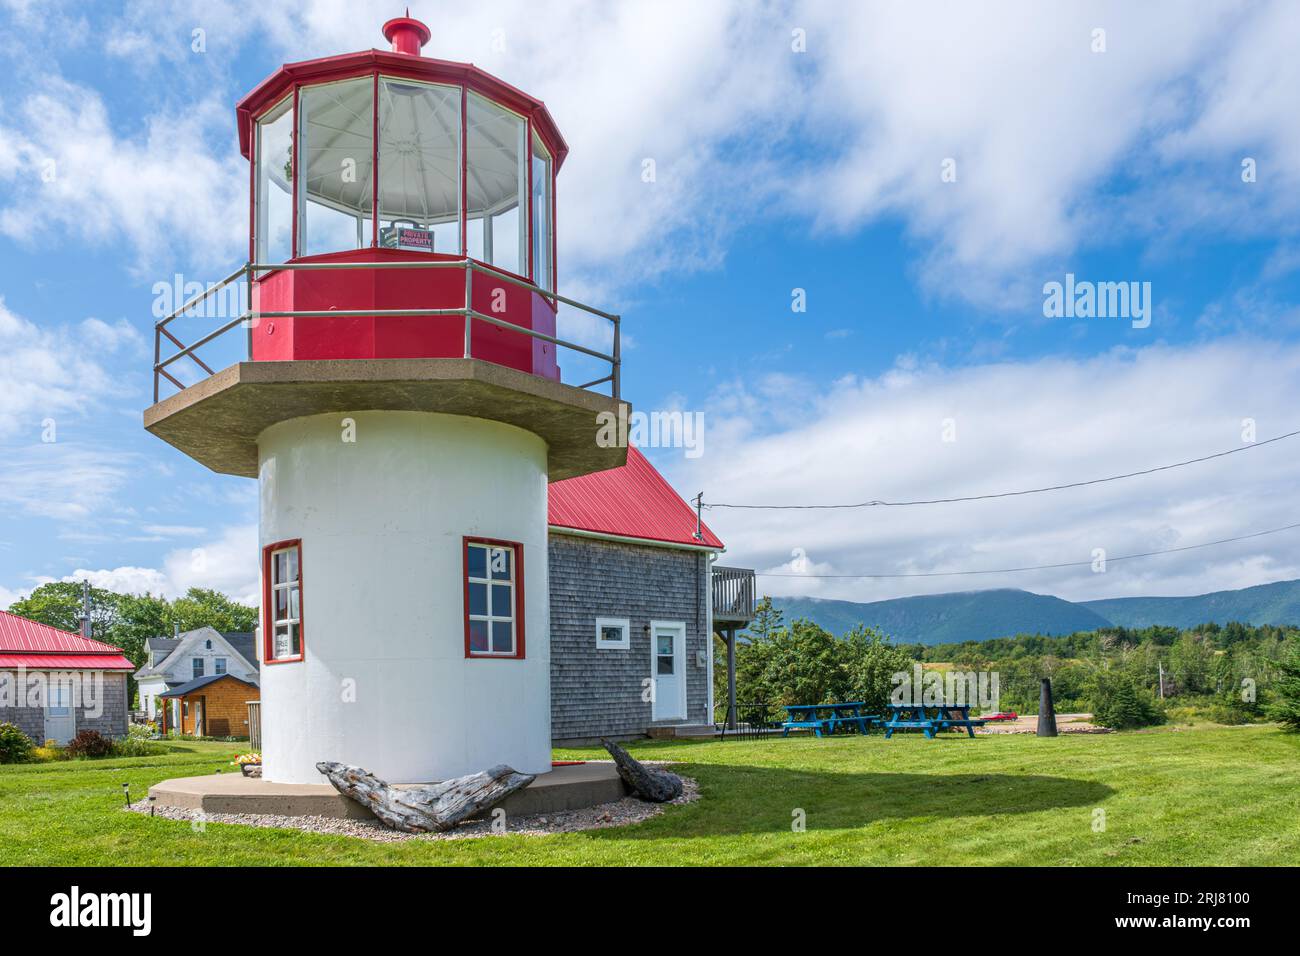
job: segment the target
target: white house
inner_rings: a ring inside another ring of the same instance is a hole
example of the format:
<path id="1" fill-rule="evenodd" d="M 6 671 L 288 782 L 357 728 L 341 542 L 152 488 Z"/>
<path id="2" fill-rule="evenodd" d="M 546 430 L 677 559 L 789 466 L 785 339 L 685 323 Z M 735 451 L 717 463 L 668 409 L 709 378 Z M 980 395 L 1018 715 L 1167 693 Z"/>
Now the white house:
<path id="1" fill-rule="evenodd" d="M 141 708 L 151 720 L 157 716 L 157 698 L 159 694 L 202 677 L 227 674 L 254 685 L 259 685 L 259 667 L 254 649 L 254 635 L 249 632 L 221 632 L 206 626 L 168 638 L 151 638 L 148 642 L 148 663 L 134 674 L 139 690 Z"/>

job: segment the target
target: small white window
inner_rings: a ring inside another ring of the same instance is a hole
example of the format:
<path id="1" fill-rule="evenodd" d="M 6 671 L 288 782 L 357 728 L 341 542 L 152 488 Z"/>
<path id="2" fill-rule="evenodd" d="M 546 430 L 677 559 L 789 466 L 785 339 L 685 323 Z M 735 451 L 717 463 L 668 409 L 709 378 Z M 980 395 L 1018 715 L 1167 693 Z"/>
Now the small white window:
<path id="1" fill-rule="evenodd" d="M 596 645 L 598 649 L 630 649 L 630 625 L 628 619 L 597 618 L 596 623 Z"/>
<path id="2" fill-rule="evenodd" d="M 192 658 L 192 674 L 193 678 L 199 678 L 204 676 L 204 660 L 201 658 Z"/>
<path id="3" fill-rule="evenodd" d="M 214 658 L 214 673 L 217 675 L 223 675 L 227 673 L 227 659 L 223 657 Z"/>

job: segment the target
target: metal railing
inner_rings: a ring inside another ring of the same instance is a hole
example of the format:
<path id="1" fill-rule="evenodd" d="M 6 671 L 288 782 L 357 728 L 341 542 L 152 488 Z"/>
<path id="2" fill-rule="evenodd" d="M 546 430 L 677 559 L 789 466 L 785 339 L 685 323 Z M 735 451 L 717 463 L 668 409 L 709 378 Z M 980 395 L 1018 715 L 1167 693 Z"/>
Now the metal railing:
<path id="1" fill-rule="evenodd" d="M 181 391 L 187 387 L 167 369 L 180 359 L 188 357 L 210 376 L 215 371 L 197 355 L 197 350 L 242 324 L 248 331 L 248 359 L 252 359 L 252 331 L 262 319 L 305 317 L 336 318 L 370 317 L 458 316 L 464 318 L 464 358 L 472 358 L 472 327 L 475 320 L 550 343 L 558 348 L 566 348 L 609 363 L 610 374 L 577 386 L 586 389 L 610 382 L 612 398 L 619 399 L 621 388 L 621 316 L 603 311 L 521 279 L 504 274 L 473 259 L 467 257 L 455 260 L 431 260 L 289 263 L 277 264 L 247 263 L 221 281 L 196 295 L 179 308 L 155 324 L 154 375 L 154 403 L 160 399 L 160 379 L 165 378 Z M 385 269 L 449 269 L 465 270 L 465 303 L 462 308 L 258 311 L 251 307 L 252 286 L 255 276 L 278 270 L 307 271 Z M 477 311 L 472 307 L 473 277 L 475 273 L 539 294 L 557 306 L 561 303 L 607 320 L 612 326 L 612 352 L 608 354 Z M 188 346 L 167 328 L 173 321 L 202 304 L 215 294 L 242 279 L 249 291 L 249 309 Z M 164 337 L 179 350 L 164 359 L 161 354 Z"/>
<path id="2" fill-rule="evenodd" d="M 732 621 L 747 622 L 753 618 L 755 602 L 755 570 L 720 566 L 715 565 L 712 569 L 712 599 L 713 613 L 715 621 L 724 622 Z"/>
<path id="3" fill-rule="evenodd" d="M 723 739 L 754 739 L 778 735 L 783 732 L 784 713 L 780 709 L 764 703 L 737 703 L 734 726 L 729 726 L 726 700 L 715 703 L 714 722 L 715 729 Z"/>

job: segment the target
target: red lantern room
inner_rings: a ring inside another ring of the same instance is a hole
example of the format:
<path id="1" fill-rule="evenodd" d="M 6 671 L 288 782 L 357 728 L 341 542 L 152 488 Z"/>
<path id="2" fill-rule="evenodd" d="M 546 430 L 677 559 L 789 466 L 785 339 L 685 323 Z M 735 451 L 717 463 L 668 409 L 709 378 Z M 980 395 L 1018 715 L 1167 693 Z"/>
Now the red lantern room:
<path id="1" fill-rule="evenodd" d="M 261 319 L 251 337 L 250 360 L 475 357 L 556 380 L 560 377 L 553 341 L 511 332 L 508 326 L 525 327 L 552 339 L 556 333 L 555 290 L 555 177 L 568 148 L 544 104 L 472 65 L 420 56 L 431 32 L 422 22 L 402 16 L 383 25 L 392 51 L 371 50 L 284 65 L 237 104 L 241 151 L 251 164 L 250 261 L 260 267 L 253 272 L 251 303 L 254 312 L 279 317 Z M 464 317 L 467 293 L 473 310 L 501 324 Z M 413 268 L 412 259 L 449 263 L 447 268 Z M 484 268 L 451 267 L 468 259 Z"/>

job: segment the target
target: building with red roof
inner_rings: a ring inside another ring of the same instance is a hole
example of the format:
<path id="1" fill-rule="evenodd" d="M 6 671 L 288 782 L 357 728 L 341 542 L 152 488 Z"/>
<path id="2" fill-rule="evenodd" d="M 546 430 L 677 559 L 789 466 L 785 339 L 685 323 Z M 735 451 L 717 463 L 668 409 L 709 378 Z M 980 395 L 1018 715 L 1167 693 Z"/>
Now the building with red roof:
<path id="1" fill-rule="evenodd" d="M 121 736 L 127 733 L 127 674 L 136 669 L 117 647 L 0 610 L 0 721 L 15 724 L 37 743 L 49 740 L 65 743 L 82 730 L 94 730 L 106 736 Z"/>
<path id="2" fill-rule="evenodd" d="M 733 606 L 717 599 L 732 592 L 712 563 L 725 546 L 638 449 L 629 446 L 626 465 L 550 483 L 548 503 L 552 738 L 560 743 L 712 729 L 714 720 L 712 635 L 719 630 L 726 634 Z M 749 578 L 748 599 L 752 605 L 752 572 L 732 572 Z"/>

